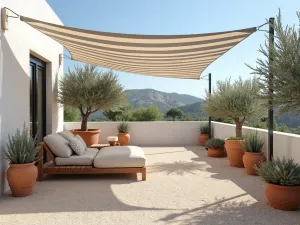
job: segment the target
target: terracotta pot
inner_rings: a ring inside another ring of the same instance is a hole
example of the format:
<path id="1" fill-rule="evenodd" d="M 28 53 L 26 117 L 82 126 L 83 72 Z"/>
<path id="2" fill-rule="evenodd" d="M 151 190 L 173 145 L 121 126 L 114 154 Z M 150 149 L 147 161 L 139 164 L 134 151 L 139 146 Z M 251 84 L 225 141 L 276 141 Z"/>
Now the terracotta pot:
<path id="1" fill-rule="evenodd" d="M 109 141 L 110 146 L 116 146 L 117 145 L 117 141 Z"/>
<path id="2" fill-rule="evenodd" d="M 256 165 L 258 166 L 261 163 L 259 162 L 264 162 L 266 160 L 265 156 L 261 153 L 245 152 L 245 154 L 243 156 L 243 162 L 246 169 L 247 174 L 252 175 L 258 175 L 253 166 Z"/>
<path id="3" fill-rule="evenodd" d="M 270 206 L 276 209 L 278 209 L 288 211 L 293 211 L 297 210 L 300 204 L 300 186 L 283 186 L 267 183 L 265 191 L 265 194 L 268 202 Z"/>
<path id="4" fill-rule="evenodd" d="M 118 136 L 118 140 L 121 146 L 125 146 L 129 145 L 130 138 L 130 134 L 128 133 L 119 133 Z"/>
<path id="5" fill-rule="evenodd" d="M 92 145 L 100 143 L 99 142 L 99 133 L 101 132 L 100 129 L 88 129 L 88 131 L 82 131 L 78 129 L 74 129 L 76 130 L 72 130 L 71 133 L 75 134 L 73 135 L 78 135 L 82 137 L 82 138 L 85 142 L 88 148 L 89 147 Z"/>
<path id="6" fill-rule="evenodd" d="M 201 146 L 205 146 L 205 142 L 209 139 L 209 135 L 207 134 L 200 134 L 199 138 L 199 142 Z"/>
<path id="7" fill-rule="evenodd" d="M 7 178 L 10 188 L 11 188 L 12 196 L 17 197 L 24 197 L 32 194 L 33 187 L 34 187 L 36 182 L 37 176 L 38 175 L 37 168 L 34 164 L 36 163 L 34 162 L 30 163 L 24 164 L 12 164 L 11 162 L 10 166 L 7 171 Z"/>
<path id="8" fill-rule="evenodd" d="M 216 149 L 208 148 L 207 155 L 210 157 L 225 157 L 225 153 L 224 149 Z"/>
<path id="9" fill-rule="evenodd" d="M 242 144 L 244 142 L 240 140 L 239 140 L 225 140 L 225 146 L 228 158 L 231 166 L 234 167 L 244 168 L 243 159 L 244 152 Z"/>

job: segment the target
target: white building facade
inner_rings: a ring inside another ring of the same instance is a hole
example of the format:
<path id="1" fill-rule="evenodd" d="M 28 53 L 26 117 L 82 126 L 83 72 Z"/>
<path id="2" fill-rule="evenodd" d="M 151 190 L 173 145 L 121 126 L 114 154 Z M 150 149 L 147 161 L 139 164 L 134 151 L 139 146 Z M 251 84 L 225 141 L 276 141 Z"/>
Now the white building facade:
<path id="1" fill-rule="evenodd" d="M 3 153 L 6 148 L 8 134 L 14 134 L 17 128 L 22 129 L 25 121 L 26 126 L 30 128 L 32 132 L 43 135 L 58 131 L 63 129 L 63 111 L 57 103 L 56 98 L 57 83 L 63 72 L 63 66 L 59 59 L 59 55 L 63 53 L 63 48 L 60 44 L 16 18 L 8 17 L 8 30 L 0 29 L 0 195 L 7 191 L 8 187 L 6 179 L 6 171 L 8 164 L 4 159 Z M 62 25 L 61 21 L 45 0 L 32 0 L 28 1 L 12 0 L 0 0 L 0 8 L 6 7 L 21 15 L 48 22 Z M 14 13 L 8 11 L 8 16 L 14 16 Z"/>

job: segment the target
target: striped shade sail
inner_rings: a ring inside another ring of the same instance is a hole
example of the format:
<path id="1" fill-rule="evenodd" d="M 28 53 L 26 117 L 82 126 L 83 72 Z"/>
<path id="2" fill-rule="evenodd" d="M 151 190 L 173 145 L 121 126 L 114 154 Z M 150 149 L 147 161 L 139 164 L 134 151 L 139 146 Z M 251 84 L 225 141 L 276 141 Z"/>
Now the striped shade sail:
<path id="1" fill-rule="evenodd" d="M 21 20 L 63 45 L 70 53 L 72 59 L 83 62 L 111 69 L 130 73 L 162 77 L 192 79 L 199 79 L 201 74 L 212 62 L 232 48 L 240 42 L 256 31 L 255 27 L 251 28 L 224 32 L 201 34 L 179 35 L 148 35 L 126 34 L 92 31 L 53 24 L 21 16 Z"/>

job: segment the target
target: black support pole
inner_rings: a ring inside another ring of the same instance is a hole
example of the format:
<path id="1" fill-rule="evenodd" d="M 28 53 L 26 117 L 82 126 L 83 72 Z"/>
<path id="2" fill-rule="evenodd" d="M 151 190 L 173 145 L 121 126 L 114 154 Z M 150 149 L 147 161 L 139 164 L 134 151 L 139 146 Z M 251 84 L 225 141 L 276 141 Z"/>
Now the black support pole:
<path id="1" fill-rule="evenodd" d="M 209 83 L 209 95 L 211 95 L 211 73 L 209 73 L 208 75 L 209 79 L 208 77 Z M 211 116 L 209 116 L 209 132 L 210 130 L 209 134 L 209 138 L 211 138 L 211 132 L 212 134 L 211 129 Z"/>
<path id="2" fill-rule="evenodd" d="M 274 47 L 274 18 L 269 18 L 269 82 L 269 101 L 268 120 L 268 140 L 269 160 L 272 160 L 273 156 L 273 139 L 274 121 L 273 102 L 273 75 L 271 66 L 273 59 L 272 54 L 272 50 Z"/>

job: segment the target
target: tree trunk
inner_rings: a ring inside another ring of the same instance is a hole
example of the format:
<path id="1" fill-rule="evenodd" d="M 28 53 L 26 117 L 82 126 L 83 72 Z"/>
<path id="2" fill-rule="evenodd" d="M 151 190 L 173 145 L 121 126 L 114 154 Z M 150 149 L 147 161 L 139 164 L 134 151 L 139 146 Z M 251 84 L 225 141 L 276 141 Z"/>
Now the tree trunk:
<path id="1" fill-rule="evenodd" d="M 88 116 L 86 115 L 81 115 L 82 117 L 81 127 L 81 131 L 87 131 L 88 130 L 87 127 Z"/>
<path id="2" fill-rule="evenodd" d="M 242 129 L 243 123 L 237 122 L 236 123 L 236 137 L 242 137 Z"/>

